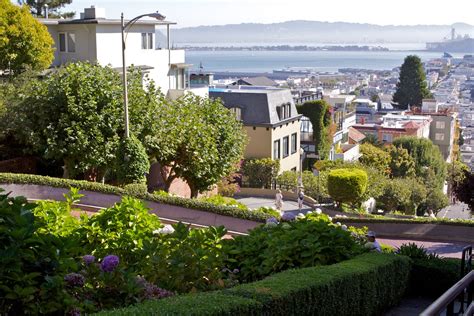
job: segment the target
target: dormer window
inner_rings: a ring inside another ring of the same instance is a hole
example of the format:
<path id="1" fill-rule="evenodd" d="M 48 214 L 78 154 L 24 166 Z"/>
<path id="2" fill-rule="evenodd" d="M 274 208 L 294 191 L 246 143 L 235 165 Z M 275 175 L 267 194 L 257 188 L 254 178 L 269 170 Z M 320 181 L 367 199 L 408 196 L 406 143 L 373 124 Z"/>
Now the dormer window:
<path id="1" fill-rule="evenodd" d="M 284 104 L 278 107 L 277 108 L 277 113 L 279 117 L 280 120 L 284 120 L 290 118 L 291 116 L 291 105 L 289 102 L 288 104 Z"/>
<path id="2" fill-rule="evenodd" d="M 234 108 L 230 108 L 230 111 L 235 115 L 237 120 L 240 121 L 242 120 L 241 112 L 241 108 L 237 107 L 232 107 Z"/>

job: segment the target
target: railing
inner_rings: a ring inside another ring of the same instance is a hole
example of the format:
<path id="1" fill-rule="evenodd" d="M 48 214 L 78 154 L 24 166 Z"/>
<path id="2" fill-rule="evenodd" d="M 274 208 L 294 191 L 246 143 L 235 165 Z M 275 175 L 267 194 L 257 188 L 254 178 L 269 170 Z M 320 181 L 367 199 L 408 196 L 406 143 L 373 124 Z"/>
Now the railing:
<path id="1" fill-rule="evenodd" d="M 424 316 L 441 315 L 445 310 L 445 315 L 449 316 L 454 315 L 461 315 L 470 316 L 474 315 L 474 303 L 473 299 L 474 289 L 474 271 L 472 271 L 472 246 L 468 246 L 463 249 L 462 255 L 461 276 L 463 278 L 454 285 L 419 315 Z M 454 311 L 457 306 L 458 311 Z"/>

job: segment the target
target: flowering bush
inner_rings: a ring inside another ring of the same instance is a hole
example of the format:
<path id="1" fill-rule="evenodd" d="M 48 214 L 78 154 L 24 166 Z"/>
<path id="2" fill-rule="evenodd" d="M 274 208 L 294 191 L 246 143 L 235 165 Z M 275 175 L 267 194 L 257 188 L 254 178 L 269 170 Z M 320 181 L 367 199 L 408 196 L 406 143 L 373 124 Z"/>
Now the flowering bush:
<path id="1" fill-rule="evenodd" d="M 296 221 L 286 222 L 269 227 L 258 227 L 250 231 L 250 235 L 237 237 L 232 241 L 225 241 L 226 251 L 229 255 L 227 263 L 230 269 L 239 268 L 239 280 L 246 282 L 256 280 L 277 272 L 293 268 L 308 267 L 319 265 L 333 264 L 350 258 L 364 251 L 362 247 L 354 241 L 350 233 L 331 223 L 328 216 L 324 214 L 319 215 L 312 213 L 309 218 L 302 218 Z"/>

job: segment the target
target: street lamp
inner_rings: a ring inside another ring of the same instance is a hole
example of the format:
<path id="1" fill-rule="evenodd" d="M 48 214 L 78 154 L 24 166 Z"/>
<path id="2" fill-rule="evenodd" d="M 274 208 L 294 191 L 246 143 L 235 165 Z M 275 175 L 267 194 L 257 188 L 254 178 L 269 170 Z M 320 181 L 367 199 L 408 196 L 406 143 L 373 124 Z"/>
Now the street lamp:
<path id="1" fill-rule="evenodd" d="M 157 11 L 157 12 L 140 15 L 132 19 L 126 23 L 124 23 L 124 16 L 122 11 L 121 16 L 121 25 L 122 47 L 122 55 L 123 87 L 124 109 L 125 131 L 125 138 L 129 138 L 129 124 L 128 105 L 127 74 L 126 70 L 125 55 L 125 48 L 126 50 L 125 41 L 125 37 L 126 29 L 132 26 L 136 22 L 140 19 L 144 17 L 149 17 L 154 18 L 160 21 L 164 21 L 165 17 Z"/>
<path id="2" fill-rule="evenodd" d="M 298 186 L 299 188 L 303 188 L 303 181 L 302 177 L 303 169 L 303 163 L 305 152 L 303 148 L 300 148 L 300 172 L 298 180 Z"/>

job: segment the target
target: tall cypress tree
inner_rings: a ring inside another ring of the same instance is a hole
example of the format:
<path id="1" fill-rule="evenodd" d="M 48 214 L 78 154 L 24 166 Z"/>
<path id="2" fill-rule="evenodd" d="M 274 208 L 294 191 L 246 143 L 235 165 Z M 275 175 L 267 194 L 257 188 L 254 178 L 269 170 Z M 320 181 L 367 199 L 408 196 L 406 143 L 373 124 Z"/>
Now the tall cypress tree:
<path id="1" fill-rule="evenodd" d="M 410 55 L 405 58 L 403 65 L 402 63 L 398 84 L 397 82 L 397 89 L 393 97 L 393 101 L 398 103 L 398 108 L 402 109 L 406 109 L 410 106 L 421 106 L 423 98 L 433 97 L 427 87 L 426 79 L 420 58 L 415 55 Z"/>

